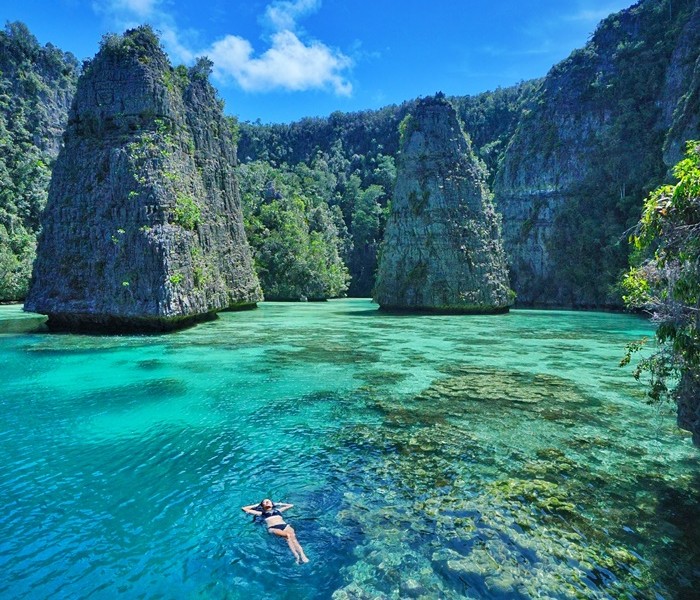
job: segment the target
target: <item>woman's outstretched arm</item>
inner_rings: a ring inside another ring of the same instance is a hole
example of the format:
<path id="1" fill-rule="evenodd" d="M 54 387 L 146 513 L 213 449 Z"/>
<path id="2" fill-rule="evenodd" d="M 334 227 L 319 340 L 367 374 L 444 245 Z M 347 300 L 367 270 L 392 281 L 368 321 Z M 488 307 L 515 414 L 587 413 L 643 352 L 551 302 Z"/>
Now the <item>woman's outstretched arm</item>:
<path id="1" fill-rule="evenodd" d="M 282 512 L 294 506 L 293 504 L 289 503 L 284 503 L 280 502 L 275 504 L 275 508 Z"/>
<path id="2" fill-rule="evenodd" d="M 250 505 L 241 507 L 242 510 L 247 513 L 257 516 L 263 515 L 261 511 L 255 509 L 259 507 L 259 504 L 252 504 L 254 505 Z"/>

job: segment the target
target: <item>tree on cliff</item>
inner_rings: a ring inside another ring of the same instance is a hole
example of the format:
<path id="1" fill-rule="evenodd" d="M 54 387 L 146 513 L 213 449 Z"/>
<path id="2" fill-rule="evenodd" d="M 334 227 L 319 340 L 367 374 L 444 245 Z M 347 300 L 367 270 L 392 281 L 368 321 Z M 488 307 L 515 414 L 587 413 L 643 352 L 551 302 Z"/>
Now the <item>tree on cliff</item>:
<path id="1" fill-rule="evenodd" d="M 692 141 L 687 144 L 686 157 L 674 167 L 673 174 L 678 180 L 677 184 L 661 186 L 651 193 L 645 203 L 643 214 L 632 239 L 638 257 L 654 255 L 629 270 L 624 281 L 626 292 L 625 301 L 628 306 L 649 310 L 658 326 L 655 336 L 659 347 L 654 354 L 640 362 L 635 373 L 637 378 L 645 371 L 651 375 L 650 397 L 655 400 L 674 398 L 678 405 L 678 425 L 693 432 L 695 443 L 700 445 L 700 142 Z M 639 349 L 640 344 L 632 344 L 624 362 L 628 363 L 631 352 Z"/>

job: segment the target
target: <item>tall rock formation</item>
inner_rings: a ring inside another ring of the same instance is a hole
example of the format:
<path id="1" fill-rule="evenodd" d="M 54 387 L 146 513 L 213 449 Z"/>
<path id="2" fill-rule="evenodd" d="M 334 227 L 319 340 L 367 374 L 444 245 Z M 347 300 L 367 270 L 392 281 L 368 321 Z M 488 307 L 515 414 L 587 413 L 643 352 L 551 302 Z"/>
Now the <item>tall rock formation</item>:
<path id="1" fill-rule="evenodd" d="M 151 28 L 143 27 L 105 38 L 101 49 L 80 78 L 62 148 L 53 173 L 26 309 L 48 315 L 51 326 L 74 329 L 166 330 L 204 318 L 220 310 L 254 305 L 262 297 L 243 229 L 239 195 L 233 169 L 237 158 L 230 123 L 226 120 L 208 79 L 211 64 L 204 59 L 191 69 L 172 69 Z"/>
<path id="2" fill-rule="evenodd" d="M 453 106 L 440 94 L 419 102 L 413 114 L 408 116 L 401 124 L 401 148 L 397 168 L 397 180 L 383 242 L 374 297 L 382 308 L 457 313 L 487 313 L 507 311 L 513 299 L 509 288 L 505 257 L 500 236 L 500 220 L 493 207 L 486 187 L 483 169 L 472 152 L 470 143 L 462 130 Z"/>
<path id="3" fill-rule="evenodd" d="M 504 218 L 503 236 L 519 304 L 589 308 L 621 308 L 622 301 L 616 285 L 628 262 L 627 231 L 637 223 L 645 195 L 666 179 L 667 169 L 679 159 L 687 139 L 699 135 L 700 3 L 696 0 L 643 0 L 628 9 L 604 19 L 587 45 L 550 70 L 519 124 L 501 162 L 494 183 L 495 201 Z"/>

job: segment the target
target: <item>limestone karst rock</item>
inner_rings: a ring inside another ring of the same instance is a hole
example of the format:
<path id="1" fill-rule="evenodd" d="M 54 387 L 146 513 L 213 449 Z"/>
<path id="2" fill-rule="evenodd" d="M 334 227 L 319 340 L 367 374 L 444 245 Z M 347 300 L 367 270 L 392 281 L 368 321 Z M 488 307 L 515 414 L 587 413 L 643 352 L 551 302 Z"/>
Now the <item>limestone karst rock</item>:
<path id="1" fill-rule="evenodd" d="M 447 312 L 505 312 L 514 299 L 509 287 L 505 256 L 500 235 L 500 219 L 493 207 L 485 183 L 483 169 L 475 158 L 452 105 L 441 95 L 419 101 L 415 111 L 402 122 L 401 152 L 397 163 L 397 180 L 383 242 L 374 297 L 381 307 L 389 309 Z"/>
<path id="2" fill-rule="evenodd" d="M 628 231 L 638 220 L 645 195 L 668 178 L 666 170 L 680 159 L 687 140 L 700 136 L 700 2 L 689 0 L 670 2 L 644 0 L 602 21 L 587 44 L 551 69 L 527 107 L 501 159 L 492 189 L 503 219 L 504 243 L 519 305 L 573 308 L 622 308 L 618 279 L 628 264 Z"/>
<path id="3" fill-rule="evenodd" d="M 171 67 L 151 28 L 139 27 L 120 36 L 109 36 L 81 76 L 61 150 L 52 177 L 26 309 L 48 315 L 50 326 L 73 329 L 171 329 L 211 315 L 220 310 L 252 306 L 262 298 L 243 227 L 239 195 L 234 172 L 236 157 L 233 133 L 208 80 L 210 64 L 205 58 L 190 69 Z"/>

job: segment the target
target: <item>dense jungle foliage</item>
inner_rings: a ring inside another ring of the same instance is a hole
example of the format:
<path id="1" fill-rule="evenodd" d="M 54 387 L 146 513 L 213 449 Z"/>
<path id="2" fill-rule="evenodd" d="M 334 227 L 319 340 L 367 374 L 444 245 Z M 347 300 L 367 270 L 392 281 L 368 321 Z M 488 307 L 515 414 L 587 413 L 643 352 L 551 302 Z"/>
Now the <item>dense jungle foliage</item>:
<path id="1" fill-rule="evenodd" d="M 649 357 L 640 362 L 635 374 L 638 379 L 644 371 L 650 374 L 651 385 L 649 394 L 654 401 L 674 396 L 680 406 L 689 405 L 689 425 L 699 418 L 698 410 L 700 383 L 700 141 L 690 141 L 687 146 L 687 156 L 673 168 L 676 184 L 662 185 L 650 194 L 645 203 L 644 210 L 632 239 L 635 250 L 635 266 L 629 270 L 624 280 L 625 301 L 628 306 L 649 311 L 658 326 L 656 334 L 658 349 Z M 624 362 L 629 362 L 630 354 L 640 348 L 642 344 L 634 344 L 629 347 L 630 352 Z"/>
<path id="2" fill-rule="evenodd" d="M 8 23 L 0 34 L 0 302 L 22 299 L 26 293 L 34 256 L 40 214 L 46 202 L 52 165 L 57 155 L 58 147 L 77 79 L 78 63 L 73 55 L 61 51 L 50 44 L 43 47 L 22 23 Z"/>
<path id="3" fill-rule="evenodd" d="M 349 274 L 341 255 L 347 255 L 349 237 L 338 205 L 330 207 L 325 200 L 333 180 L 321 170 L 299 165 L 293 170 L 273 169 L 268 163 L 257 161 L 240 166 L 239 173 L 246 234 L 253 249 L 256 268 L 266 300 L 321 300 L 342 295 L 347 291 Z"/>
<path id="4" fill-rule="evenodd" d="M 269 221 L 275 211 L 287 210 L 288 197 L 311 198 L 315 200 L 303 202 L 307 206 L 321 207 L 333 214 L 335 231 L 327 231 L 327 239 L 337 237 L 335 244 L 345 269 L 349 268 L 352 278 L 348 277 L 350 295 L 358 296 L 369 295 L 373 284 L 377 250 L 382 238 L 388 205 L 396 174 L 393 157 L 378 152 L 368 157 L 356 155 L 346 158 L 342 141 L 336 140 L 328 153 L 318 150 L 310 160 L 292 164 L 267 160 L 255 160 L 239 166 L 240 182 L 248 233 L 258 264 L 261 256 L 261 238 L 251 226 L 259 212 L 251 198 L 264 196 L 274 189 L 286 198 L 285 202 L 269 203 L 265 209 Z M 264 292 L 268 298 L 270 286 L 265 283 L 266 278 L 259 272 Z M 280 265 L 272 272 L 283 272 L 286 259 L 281 254 Z M 274 217 L 275 223 L 284 223 L 280 214 Z M 286 182 L 285 191 L 281 192 L 279 182 Z M 268 254 L 268 264 L 276 257 Z M 349 290 L 346 283 L 341 291 Z M 251 172 L 257 177 L 251 179 Z M 309 225 L 314 221 L 308 218 Z M 354 161 L 356 168 L 351 168 Z M 334 283 L 331 288 L 338 288 Z"/>

